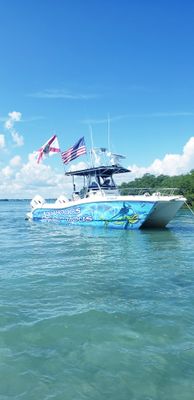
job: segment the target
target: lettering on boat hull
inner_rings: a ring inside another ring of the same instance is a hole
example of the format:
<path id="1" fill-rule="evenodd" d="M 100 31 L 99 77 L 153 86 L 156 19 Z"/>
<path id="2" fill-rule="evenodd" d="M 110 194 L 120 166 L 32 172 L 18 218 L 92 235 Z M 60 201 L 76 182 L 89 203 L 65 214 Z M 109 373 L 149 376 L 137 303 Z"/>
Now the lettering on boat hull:
<path id="1" fill-rule="evenodd" d="M 67 225 L 86 225 L 122 229 L 139 229 L 146 219 L 154 206 L 154 202 L 149 202 L 107 201 L 103 201 L 101 202 L 93 202 L 82 204 L 78 206 L 69 206 L 61 209 L 47 208 L 45 204 L 44 207 L 35 209 L 32 214 L 32 219 L 36 221 L 53 222 L 61 223 Z"/>

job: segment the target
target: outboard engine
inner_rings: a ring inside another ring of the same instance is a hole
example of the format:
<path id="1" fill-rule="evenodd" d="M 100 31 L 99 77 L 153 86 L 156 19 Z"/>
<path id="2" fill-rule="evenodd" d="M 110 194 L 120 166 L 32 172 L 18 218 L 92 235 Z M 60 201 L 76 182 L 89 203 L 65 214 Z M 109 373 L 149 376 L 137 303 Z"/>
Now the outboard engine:
<path id="1" fill-rule="evenodd" d="M 32 210 L 36 208 L 40 208 L 44 205 L 45 201 L 40 195 L 36 195 L 31 201 L 31 204 L 30 202 Z"/>
<path id="2" fill-rule="evenodd" d="M 55 204 L 59 206 L 63 206 L 64 204 L 68 202 L 67 196 L 66 198 L 64 195 L 60 195 L 58 199 L 56 200 Z"/>

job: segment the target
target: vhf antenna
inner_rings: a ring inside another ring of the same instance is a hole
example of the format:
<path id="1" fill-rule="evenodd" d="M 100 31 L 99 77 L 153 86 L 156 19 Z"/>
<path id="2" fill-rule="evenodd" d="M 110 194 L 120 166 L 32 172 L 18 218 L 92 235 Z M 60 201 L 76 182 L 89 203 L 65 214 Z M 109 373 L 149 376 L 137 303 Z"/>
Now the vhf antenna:
<path id="1" fill-rule="evenodd" d="M 94 143 L 93 142 L 93 134 L 92 127 L 89 123 L 90 135 L 91 143 L 90 158 L 92 167 L 94 167 L 93 154 Z"/>
<path id="2" fill-rule="evenodd" d="M 111 152 L 110 137 L 110 117 L 108 113 L 107 124 L 107 128 L 108 142 L 108 151 Z"/>

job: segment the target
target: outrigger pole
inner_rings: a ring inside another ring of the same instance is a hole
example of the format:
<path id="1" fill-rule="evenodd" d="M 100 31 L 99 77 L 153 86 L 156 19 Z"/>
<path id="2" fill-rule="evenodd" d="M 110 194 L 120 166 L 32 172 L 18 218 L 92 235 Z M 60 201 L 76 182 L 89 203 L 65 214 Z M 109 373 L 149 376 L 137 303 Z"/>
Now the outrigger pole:
<path id="1" fill-rule="evenodd" d="M 93 139 L 93 134 L 92 127 L 93 126 L 89 125 L 90 132 L 91 146 L 90 154 L 91 166 L 94 167 L 94 163 L 92 154 L 94 146 Z"/>

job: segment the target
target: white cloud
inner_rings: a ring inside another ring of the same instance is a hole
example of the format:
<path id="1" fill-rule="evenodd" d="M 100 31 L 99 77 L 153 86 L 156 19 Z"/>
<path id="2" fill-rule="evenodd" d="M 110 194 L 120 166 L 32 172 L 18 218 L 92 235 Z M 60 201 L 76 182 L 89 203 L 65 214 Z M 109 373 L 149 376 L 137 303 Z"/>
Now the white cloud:
<path id="1" fill-rule="evenodd" d="M 121 114 L 123 115 L 119 115 L 111 116 L 111 118 L 108 114 L 106 118 L 96 119 L 87 119 L 82 121 L 83 124 L 92 125 L 104 124 L 109 125 L 107 124 L 118 120 L 126 119 L 131 115 L 127 114 Z"/>
<path id="2" fill-rule="evenodd" d="M 72 189 L 72 182 L 71 177 L 65 176 L 61 168 L 61 172 L 57 171 L 44 163 L 37 164 L 36 155 L 33 153 L 29 155 L 26 163 L 22 163 L 21 157 L 17 155 L 10 160 L 7 166 L 6 166 L 0 170 L 0 189 L 1 197 L 10 198 L 31 198 L 38 194 L 39 194 L 45 198 L 53 197 L 57 197 L 62 194 L 70 196 Z M 166 154 L 163 159 L 156 159 L 147 167 L 139 167 L 136 165 L 129 166 L 133 173 L 118 176 L 116 180 L 119 183 L 139 177 L 147 173 L 151 173 L 157 175 L 163 174 L 172 175 L 184 174 L 194 168 L 194 137 L 191 137 L 184 146 L 181 154 Z M 87 163 L 81 162 L 76 165 L 72 164 L 70 170 L 82 169 L 87 168 Z M 75 179 L 77 188 L 80 187 L 80 180 Z"/>
<path id="3" fill-rule="evenodd" d="M 24 140 L 23 136 L 18 134 L 18 132 L 14 131 L 12 131 L 11 134 L 13 141 L 17 147 L 20 147 L 24 145 Z"/>
<path id="4" fill-rule="evenodd" d="M 88 125 L 107 124 L 109 120 L 110 123 L 119 120 L 130 118 L 167 118 L 186 117 L 192 117 L 194 116 L 194 112 L 192 111 L 176 111 L 174 112 L 159 112 L 143 114 L 125 114 L 117 115 L 105 118 L 95 119 L 92 118 L 83 120 L 81 122 Z"/>
<path id="5" fill-rule="evenodd" d="M 2 171 L 2 175 L 5 177 L 10 177 L 13 173 L 13 171 L 10 166 L 7 166 L 3 168 Z"/>
<path id="6" fill-rule="evenodd" d="M 194 137 L 191 137 L 185 145 L 181 154 L 166 154 L 163 159 L 155 159 L 151 165 L 147 167 L 140 167 L 135 164 L 128 167 L 132 172 L 130 175 L 130 179 L 134 179 L 134 178 L 143 176 L 145 173 L 149 173 L 153 174 L 157 176 L 161 174 L 168 175 L 170 176 L 184 174 L 188 172 L 194 168 Z"/>
<path id="7" fill-rule="evenodd" d="M 12 128 L 13 128 L 15 122 L 17 122 L 21 120 L 22 114 L 19 112 L 14 111 L 9 113 L 8 114 L 8 118 L 5 122 L 5 128 L 9 130 Z"/>
<path id="8" fill-rule="evenodd" d="M 16 156 L 12 158 L 7 166 L 0 170 L 0 189 L 1 197 L 8 198 L 31 198 L 38 194 L 46 198 L 52 197 L 57 197 L 62 194 L 69 196 L 72 190 L 72 185 L 71 178 L 65 177 L 63 172 L 60 173 L 44 163 L 38 164 L 37 163 L 34 152 L 33 154 L 29 154 L 27 162 L 22 164 L 20 156 Z"/>
<path id="9" fill-rule="evenodd" d="M 88 164 L 82 161 L 76 164 L 71 164 L 70 169 L 69 167 L 69 171 L 75 171 L 85 169 L 89 167 Z"/>
<path id="10" fill-rule="evenodd" d="M 98 95 L 96 94 L 72 93 L 71 93 L 65 90 L 55 89 L 49 89 L 34 93 L 33 93 L 28 96 L 32 97 L 46 99 L 57 99 L 76 100 L 87 100 L 92 99 L 98 97 Z"/>
<path id="11" fill-rule="evenodd" d="M 2 134 L 0 134 L 0 149 L 6 148 L 5 147 L 5 136 Z"/>
<path id="12" fill-rule="evenodd" d="M 21 157 L 18 155 L 14 156 L 10 161 L 9 164 L 13 167 L 17 167 L 21 165 Z"/>
<path id="13" fill-rule="evenodd" d="M 4 125 L 6 129 L 10 132 L 15 146 L 19 147 L 24 145 L 24 139 L 22 135 L 21 135 L 17 132 L 16 131 L 14 127 L 15 122 L 17 122 L 21 121 L 22 114 L 20 112 L 14 111 L 9 113 L 8 112 L 8 117 Z"/>

